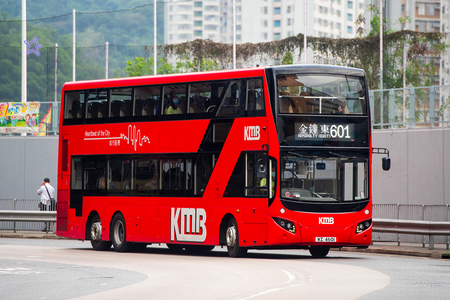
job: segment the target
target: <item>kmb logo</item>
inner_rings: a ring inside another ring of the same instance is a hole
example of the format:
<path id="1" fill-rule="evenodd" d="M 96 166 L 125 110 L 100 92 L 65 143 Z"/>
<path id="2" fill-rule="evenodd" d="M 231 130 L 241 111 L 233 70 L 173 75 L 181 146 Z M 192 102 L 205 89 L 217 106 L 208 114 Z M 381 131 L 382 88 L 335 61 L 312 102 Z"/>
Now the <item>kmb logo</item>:
<path id="1" fill-rule="evenodd" d="M 206 220 L 206 211 L 202 208 L 171 208 L 171 227 L 170 231 L 171 237 L 171 241 L 200 242 L 205 242 L 207 232 L 205 224 Z"/>
<path id="2" fill-rule="evenodd" d="M 245 141 L 250 140 L 259 140 L 260 138 L 260 127 L 258 126 L 245 126 L 244 129 L 244 139 Z"/>
<path id="3" fill-rule="evenodd" d="M 319 224 L 334 224 L 334 218 L 332 217 L 319 217 Z"/>

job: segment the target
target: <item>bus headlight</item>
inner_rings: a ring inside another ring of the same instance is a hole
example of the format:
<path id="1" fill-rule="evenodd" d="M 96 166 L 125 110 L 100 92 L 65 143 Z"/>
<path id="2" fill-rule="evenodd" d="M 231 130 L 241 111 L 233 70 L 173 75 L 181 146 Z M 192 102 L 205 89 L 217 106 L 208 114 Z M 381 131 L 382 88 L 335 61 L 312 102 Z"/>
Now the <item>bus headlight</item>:
<path id="1" fill-rule="evenodd" d="M 275 222 L 281 227 L 286 230 L 292 233 L 294 233 L 296 232 L 296 228 L 294 223 L 290 221 L 276 217 L 272 217 Z"/>
<path id="2" fill-rule="evenodd" d="M 357 234 L 361 233 L 366 230 L 371 226 L 372 222 L 371 218 L 370 220 L 366 220 L 357 224 L 355 232 Z"/>

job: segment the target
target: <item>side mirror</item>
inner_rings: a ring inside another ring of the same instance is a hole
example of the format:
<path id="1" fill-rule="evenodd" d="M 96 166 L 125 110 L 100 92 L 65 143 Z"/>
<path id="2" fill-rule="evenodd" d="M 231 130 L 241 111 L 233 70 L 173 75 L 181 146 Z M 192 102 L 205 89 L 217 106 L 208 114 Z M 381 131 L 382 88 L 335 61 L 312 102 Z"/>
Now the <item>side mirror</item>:
<path id="1" fill-rule="evenodd" d="M 386 156 L 382 158 L 382 168 L 385 172 L 386 171 L 390 170 L 391 160 L 390 162 L 389 154 L 389 150 L 386 148 L 372 148 L 372 153 L 375 154 L 382 154 L 386 155 Z"/>
<path id="2" fill-rule="evenodd" d="M 391 162 L 390 158 L 388 157 L 383 157 L 382 160 L 382 167 L 384 171 L 388 171 L 390 170 Z"/>

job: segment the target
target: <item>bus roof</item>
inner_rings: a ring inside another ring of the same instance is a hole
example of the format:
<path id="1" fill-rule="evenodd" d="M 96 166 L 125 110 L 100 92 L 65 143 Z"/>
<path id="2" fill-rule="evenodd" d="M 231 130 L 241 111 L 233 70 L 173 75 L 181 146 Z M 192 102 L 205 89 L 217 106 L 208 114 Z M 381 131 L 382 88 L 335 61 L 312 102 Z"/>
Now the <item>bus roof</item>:
<path id="1" fill-rule="evenodd" d="M 280 74 L 284 74 L 289 73 L 287 74 L 300 73 L 308 73 L 335 74 L 339 74 L 355 76 L 365 76 L 365 72 L 361 69 L 341 66 L 329 65 L 312 64 L 310 65 L 285 65 L 269 67 L 274 70 L 274 75 Z"/>

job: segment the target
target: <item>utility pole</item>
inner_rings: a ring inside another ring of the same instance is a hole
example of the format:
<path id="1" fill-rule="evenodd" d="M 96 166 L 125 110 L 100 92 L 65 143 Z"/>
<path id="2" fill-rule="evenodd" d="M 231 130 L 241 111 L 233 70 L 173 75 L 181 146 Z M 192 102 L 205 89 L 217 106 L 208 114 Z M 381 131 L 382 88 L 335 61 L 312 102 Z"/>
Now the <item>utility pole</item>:
<path id="1" fill-rule="evenodd" d="M 25 43 L 24 43 L 27 39 L 27 26 L 26 5 L 26 0 L 22 0 L 22 53 L 22 57 L 21 55 L 22 61 L 22 83 L 21 102 L 27 102 L 27 53 L 26 55 L 27 49 Z"/>
<path id="2" fill-rule="evenodd" d="M 73 81 L 76 81 L 76 11 L 77 10 L 73 9 Z"/>

